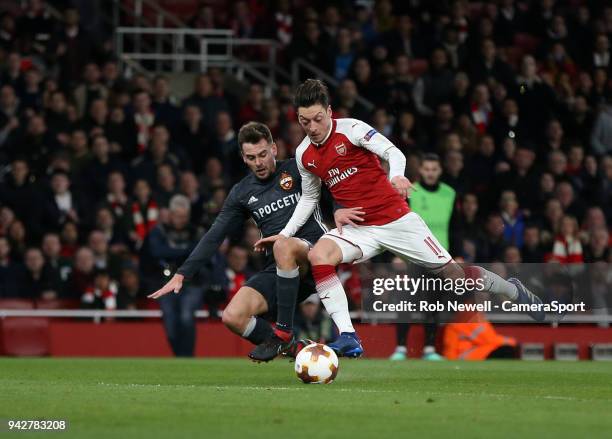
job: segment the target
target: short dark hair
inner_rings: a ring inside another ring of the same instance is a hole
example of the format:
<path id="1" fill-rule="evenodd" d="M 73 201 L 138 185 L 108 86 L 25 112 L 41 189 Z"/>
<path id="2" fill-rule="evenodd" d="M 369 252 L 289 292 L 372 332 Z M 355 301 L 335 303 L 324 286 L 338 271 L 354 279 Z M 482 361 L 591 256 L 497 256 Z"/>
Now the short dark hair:
<path id="1" fill-rule="evenodd" d="M 427 161 L 434 161 L 440 163 L 440 157 L 435 153 L 424 153 L 421 159 L 422 162 Z"/>
<path id="2" fill-rule="evenodd" d="M 308 79 L 298 86 L 295 93 L 294 102 L 295 107 L 309 107 L 313 105 L 319 104 L 326 108 L 329 106 L 329 101 L 330 101 L 328 88 L 321 80 L 315 79 Z"/>
<path id="3" fill-rule="evenodd" d="M 268 144 L 273 143 L 273 138 L 271 133 L 268 127 L 264 124 L 256 121 L 251 121 L 241 127 L 238 134 L 238 141 L 241 151 L 244 143 L 252 143 L 254 144 L 259 142 L 264 138 Z"/>

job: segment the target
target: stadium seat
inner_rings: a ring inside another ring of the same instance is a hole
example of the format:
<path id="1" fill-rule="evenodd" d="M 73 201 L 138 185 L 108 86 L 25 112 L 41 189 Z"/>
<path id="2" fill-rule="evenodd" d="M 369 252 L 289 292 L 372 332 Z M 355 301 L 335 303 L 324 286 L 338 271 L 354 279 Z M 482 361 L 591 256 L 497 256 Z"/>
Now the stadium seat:
<path id="1" fill-rule="evenodd" d="M 428 61 L 425 59 L 413 59 L 410 63 L 410 71 L 412 75 L 416 77 L 420 77 L 428 68 Z"/>
<path id="2" fill-rule="evenodd" d="M 0 309 L 34 309 L 34 301 L 27 299 L 0 299 Z"/>
<path id="3" fill-rule="evenodd" d="M 540 43 L 540 39 L 537 38 L 529 34 L 525 33 L 516 33 L 514 40 L 515 45 L 521 48 L 524 52 L 531 53 L 535 52 L 538 47 Z"/>
<path id="4" fill-rule="evenodd" d="M 80 305 L 80 301 L 72 299 L 51 299 L 49 300 L 37 300 L 35 303 L 35 307 L 38 309 L 52 310 L 61 309 L 78 309 Z"/>
<path id="5" fill-rule="evenodd" d="M 520 47 L 516 46 L 510 46 L 503 49 L 504 57 L 506 62 L 510 64 L 512 67 L 517 68 L 519 67 L 521 59 L 524 54 L 524 50 Z"/>
<path id="6" fill-rule="evenodd" d="M 553 351 L 555 360 L 570 361 L 577 361 L 579 358 L 579 347 L 577 343 L 555 343 Z"/>
<path id="7" fill-rule="evenodd" d="M 2 339 L 0 343 L 3 347 L 3 355 L 20 356 L 41 356 L 48 355 L 50 351 L 49 334 L 49 320 L 45 318 L 29 317 L 7 318 L 2 321 L 2 329 L 0 332 Z"/>

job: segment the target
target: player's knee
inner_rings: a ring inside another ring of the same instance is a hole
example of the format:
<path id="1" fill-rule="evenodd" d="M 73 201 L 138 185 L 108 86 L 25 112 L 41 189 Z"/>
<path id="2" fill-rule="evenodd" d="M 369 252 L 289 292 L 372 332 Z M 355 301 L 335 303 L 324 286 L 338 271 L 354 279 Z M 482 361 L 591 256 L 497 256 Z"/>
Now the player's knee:
<path id="1" fill-rule="evenodd" d="M 319 247 L 315 246 L 308 254 L 308 259 L 311 265 L 316 265 L 331 264 L 331 255 L 329 251 L 323 247 Z"/>
<path id="2" fill-rule="evenodd" d="M 285 257 L 290 251 L 290 239 L 288 238 L 283 238 L 276 240 L 273 245 L 273 251 L 275 258 L 280 257 Z"/>
<path id="3" fill-rule="evenodd" d="M 289 263 L 293 264 L 296 260 L 297 248 L 297 244 L 294 239 L 288 238 L 276 240 L 273 246 L 273 251 L 275 259 L 279 264 Z"/>
<path id="4" fill-rule="evenodd" d="M 242 315 L 233 308 L 228 306 L 222 313 L 222 321 L 225 326 L 231 329 L 235 329 L 240 327 L 243 319 Z"/>

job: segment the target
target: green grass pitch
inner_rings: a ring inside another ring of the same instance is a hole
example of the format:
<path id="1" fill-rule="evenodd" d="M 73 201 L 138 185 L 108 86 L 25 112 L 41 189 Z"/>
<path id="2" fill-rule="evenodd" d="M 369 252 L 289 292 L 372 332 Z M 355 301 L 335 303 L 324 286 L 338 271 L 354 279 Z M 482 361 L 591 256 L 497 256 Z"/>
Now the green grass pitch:
<path id="1" fill-rule="evenodd" d="M 612 437 L 612 363 L 533 362 L 503 361 L 474 363 L 410 361 L 399 363 L 377 360 L 341 360 L 338 377 L 332 385 L 303 385 L 295 376 L 292 363 L 281 359 L 268 364 L 254 364 L 245 359 L 178 360 L 174 359 L 0 359 L 0 419 L 67 419 L 70 423 L 68 432 L 46 433 L 0 433 L 0 437 L 117 438 L 357 438 L 410 438 L 581 437 Z"/>

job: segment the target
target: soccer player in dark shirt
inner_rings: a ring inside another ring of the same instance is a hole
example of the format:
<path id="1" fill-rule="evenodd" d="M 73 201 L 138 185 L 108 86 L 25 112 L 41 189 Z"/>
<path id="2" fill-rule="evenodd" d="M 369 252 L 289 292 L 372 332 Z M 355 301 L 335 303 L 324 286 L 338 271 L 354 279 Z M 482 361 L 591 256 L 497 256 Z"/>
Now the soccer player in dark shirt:
<path id="1" fill-rule="evenodd" d="M 171 292 L 178 293 L 184 281 L 194 276 L 203 264 L 207 263 L 229 233 L 250 217 L 255 221 L 263 237 L 276 235 L 281 231 L 291 217 L 301 195 L 301 177 L 294 159 L 277 162 L 275 158 L 277 150 L 267 125 L 256 122 L 249 122 L 240 129 L 238 139 L 244 161 L 252 172 L 233 187 L 214 223 L 176 273 L 162 288 L 148 296 L 155 299 Z M 293 317 L 296 303 L 317 292 L 308 265 L 308 251 L 326 230 L 322 222 L 321 212 L 318 207 L 312 215 L 291 240 L 285 240 L 269 252 L 265 268 L 250 278 L 236 294 L 223 312 L 223 322 L 232 331 L 257 345 L 278 338 L 276 334 L 281 334 L 282 341 L 274 344 L 278 347 L 277 355 L 294 348 L 297 344 L 292 334 Z M 272 317 L 275 311 L 277 320 L 276 327 L 272 327 L 265 317 Z M 277 269 L 273 254 L 282 260 Z M 344 311 L 348 316 L 348 305 Z M 260 358 L 250 355 L 254 360 Z M 288 332 L 291 336 L 285 337 Z"/>

